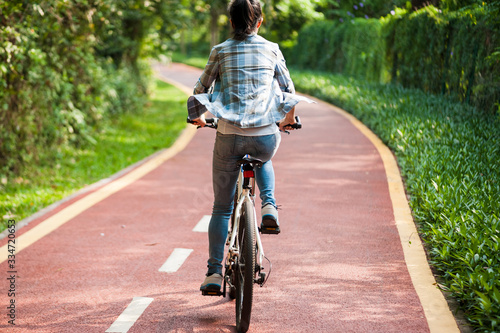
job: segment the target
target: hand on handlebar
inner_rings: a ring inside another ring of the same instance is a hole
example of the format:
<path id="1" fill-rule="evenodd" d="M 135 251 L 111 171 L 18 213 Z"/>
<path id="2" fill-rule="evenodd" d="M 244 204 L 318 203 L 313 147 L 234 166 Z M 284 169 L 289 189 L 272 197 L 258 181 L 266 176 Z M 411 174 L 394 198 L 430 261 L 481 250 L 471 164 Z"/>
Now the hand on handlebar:
<path id="1" fill-rule="evenodd" d="M 197 126 L 202 127 L 206 126 L 207 122 L 206 123 L 205 115 L 203 114 L 198 118 L 191 121 L 192 124 Z"/>
<path id="2" fill-rule="evenodd" d="M 290 119 L 284 118 L 286 119 L 282 119 L 278 124 L 280 131 L 287 133 L 287 131 L 296 129 L 292 126 L 297 123 L 296 119 L 294 118 Z"/>

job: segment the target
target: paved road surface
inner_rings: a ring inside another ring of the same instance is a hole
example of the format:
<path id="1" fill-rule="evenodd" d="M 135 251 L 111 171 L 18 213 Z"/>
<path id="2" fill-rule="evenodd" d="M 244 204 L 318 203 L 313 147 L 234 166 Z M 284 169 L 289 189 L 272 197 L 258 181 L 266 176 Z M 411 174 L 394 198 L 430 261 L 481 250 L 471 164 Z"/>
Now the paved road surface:
<path id="1" fill-rule="evenodd" d="M 128 332 L 235 332 L 234 302 L 224 298 L 202 297 L 198 289 L 206 270 L 207 236 L 203 224 L 211 210 L 211 155 L 215 131 L 204 129 L 198 131 L 185 149 L 136 180 L 98 201 L 16 255 L 16 327 L 9 325 L 7 315 L 1 315 L 0 328 L 1 332 L 124 332 L 131 326 Z M 429 327 L 407 269 L 390 199 L 386 175 L 380 156 L 371 142 L 344 117 L 333 111 L 330 105 L 320 102 L 314 105 L 302 104 L 296 109 L 304 125 L 303 129 L 284 136 L 274 162 L 277 178 L 277 198 L 282 209 L 279 213 L 283 231 L 279 236 L 263 235 L 263 244 L 273 265 L 269 282 L 262 288 L 256 288 L 250 330 L 256 332 L 427 332 Z M 156 67 L 160 75 L 192 87 L 201 72 L 181 65 Z M 16 231 L 17 239 L 44 221 L 99 190 L 65 203 L 47 215 Z M 7 314 L 7 261 L 0 265 L 2 277 L 2 312 Z M 200 231 L 192 231 L 201 220 Z"/>

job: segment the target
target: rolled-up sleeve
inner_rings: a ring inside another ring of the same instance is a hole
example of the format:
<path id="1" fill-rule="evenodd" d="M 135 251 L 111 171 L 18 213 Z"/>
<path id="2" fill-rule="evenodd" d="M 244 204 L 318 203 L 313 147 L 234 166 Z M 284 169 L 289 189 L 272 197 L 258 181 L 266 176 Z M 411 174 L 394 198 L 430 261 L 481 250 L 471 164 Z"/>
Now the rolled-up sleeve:
<path id="1" fill-rule="evenodd" d="M 275 77 L 277 80 L 280 88 L 283 92 L 287 92 L 295 95 L 295 90 L 293 82 L 291 79 L 284 57 L 281 50 L 277 49 L 277 61 L 275 69 Z"/>
<path id="2" fill-rule="evenodd" d="M 219 72 L 218 55 L 216 48 L 212 48 L 208 61 L 202 74 L 196 84 L 194 88 L 194 94 L 200 94 L 209 92 L 211 86 L 218 76 Z"/>

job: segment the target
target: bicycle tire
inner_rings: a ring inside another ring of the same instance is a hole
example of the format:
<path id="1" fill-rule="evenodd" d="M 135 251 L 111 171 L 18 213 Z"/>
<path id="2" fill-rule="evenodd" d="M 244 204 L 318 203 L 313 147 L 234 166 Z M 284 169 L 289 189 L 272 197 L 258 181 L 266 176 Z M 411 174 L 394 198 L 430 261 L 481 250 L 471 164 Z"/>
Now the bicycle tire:
<path id="1" fill-rule="evenodd" d="M 237 332 L 246 333 L 250 324 L 251 313 L 253 294 L 253 289 L 255 273 L 255 254 L 256 244 L 255 231 L 254 212 L 251 206 L 244 204 L 243 208 L 243 212 L 240 223 L 239 243 L 240 249 L 240 255 L 238 259 L 238 264 L 236 268 L 236 324 Z"/>

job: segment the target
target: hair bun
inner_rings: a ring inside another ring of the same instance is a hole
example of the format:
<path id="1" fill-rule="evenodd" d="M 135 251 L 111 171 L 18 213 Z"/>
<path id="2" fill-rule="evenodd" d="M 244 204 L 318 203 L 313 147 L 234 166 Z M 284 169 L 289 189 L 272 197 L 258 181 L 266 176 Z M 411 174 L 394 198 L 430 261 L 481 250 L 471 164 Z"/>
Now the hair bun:
<path id="1" fill-rule="evenodd" d="M 260 20 L 262 17 L 262 12 L 261 5 L 259 0 L 232 0 L 229 5 L 228 9 L 233 26 L 234 30 L 234 39 L 240 40 L 244 40 L 248 35 L 254 33 Z"/>

